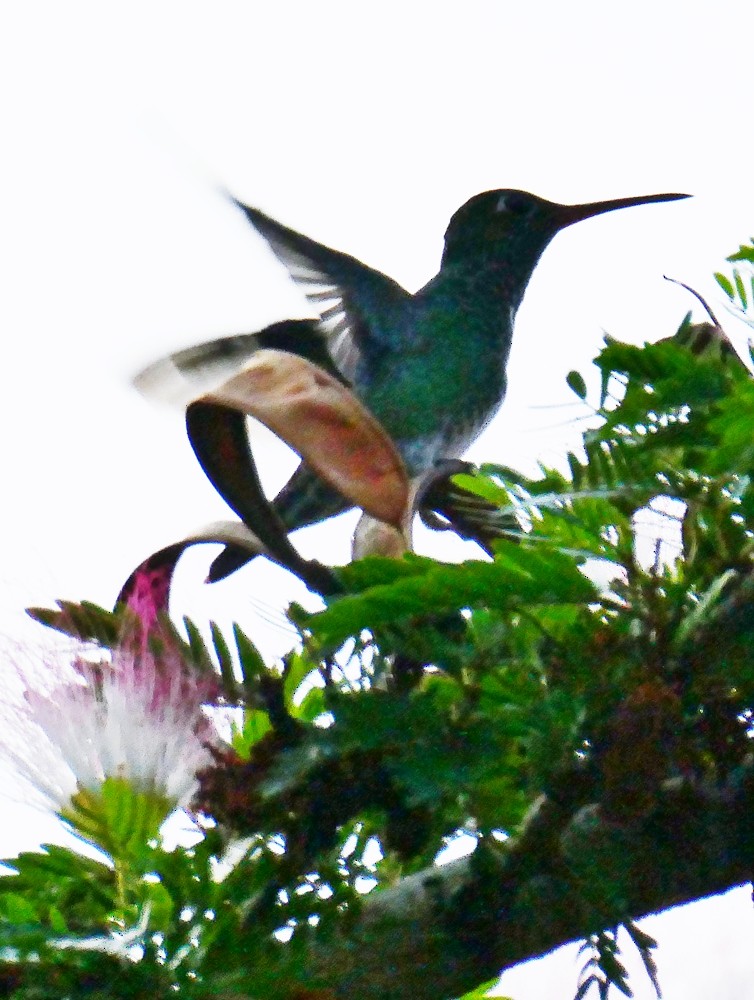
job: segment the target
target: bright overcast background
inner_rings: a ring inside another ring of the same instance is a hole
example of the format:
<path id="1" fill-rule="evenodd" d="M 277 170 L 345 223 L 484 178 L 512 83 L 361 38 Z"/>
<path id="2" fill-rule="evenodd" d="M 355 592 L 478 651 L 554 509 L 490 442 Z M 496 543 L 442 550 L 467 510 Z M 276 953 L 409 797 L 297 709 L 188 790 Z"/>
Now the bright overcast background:
<path id="1" fill-rule="evenodd" d="M 218 192 L 220 186 L 318 240 L 351 253 L 415 290 L 436 273 L 448 218 L 470 195 L 494 187 L 522 187 L 557 201 L 574 202 L 666 191 L 690 192 L 693 200 L 614 213 L 567 230 L 547 249 L 519 312 L 506 406 L 472 452 L 474 458 L 530 467 L 538 456 L 554 461 L 576 434 L 579 409 L 563 380 L 572 367 L 586 373 L 604 331 L 635 343 L 671 334 L 694 301 L 661 275 L 681 278 L 721 306 L 712 273 L 754 231 L 751 94 L 754 17 L 752 3 L 457 2 L 131 3 L 4 3 L 0 9 L 0 315 L 3 340 L 2 427 L 4 473 L 0 551 L 0 630 L 15 637 L 45 638 L 24 622 L 22 607 L 62 597 L 111 604 L 123 580 L 142 558 L 201 524 L 229 515 L 192 457 L 179 412 L 153 407 L 130 389 L 129 379 L 140 367 L 169 350 L 309 312 L 291 282 L 246 221 Z M 660 940 L 659 964 L 666 1000 L 752 996 L 754 920 L 748 892 L 743 890 L 644 923 Z M 279 613 L 300 592 L 284 574 L 259 565 L 214 588 L 201 585 L 210 550 L 187 559 L 181 574 L 185 603 L 175 609 L 198 617 L 239 618 L 271 656 L 291 643 Z M 573 996 L 578 961 L 572 948 L 506 975 L 502 989 L 520 1000 Z M 308 532 L 307 553 L 346 559 L 350 522 Z M 20 823 L 2 825 L 0 855 L 18 850 L 38 836 L 19 809 Z M 289 461 L 265 444 L 262 460 L 279 483 Z M 653 995 L 639 971 L 632 980 L 637 998 Z"/>

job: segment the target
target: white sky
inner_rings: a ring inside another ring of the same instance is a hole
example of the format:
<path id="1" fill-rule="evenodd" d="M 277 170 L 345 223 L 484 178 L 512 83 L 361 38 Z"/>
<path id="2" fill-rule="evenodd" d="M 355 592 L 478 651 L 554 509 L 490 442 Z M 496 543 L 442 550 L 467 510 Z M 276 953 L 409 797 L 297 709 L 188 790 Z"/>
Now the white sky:
<path id="1" fill-rule="evenodd" d="M 720 304 L 711 274 L 754 229 L 754 191 L 751 185 L 751 60 L 754 20 L 750 3 L 632 3 L 382 2 L 370 5 L 322 0 L 317 3 L 8 3 L 0 7 L 0 314 L 5 360 L 1 401 L 5 471 L 0 548 L 0 629 L 17 636 L 29 634 L 21 609 L 62 597 L 111 603 L 127 574 L 148 553 L 227 512 L 193 459 L 178 413 L 152 408 L 128 387 L 131 373 L 168 350 L 308 311 L 249 224 L 213 190 L 218 182 L 296 229 L 354 254 L 415 290 L 437 270 L 446 221 L 466 198 L 490 187 L 522 187 L 556 200 L 579 201 L 663 191 L 690 191 L 695 200 L 616 213 L 567 230 L 547 250 L 519 315 L 506 407 L 472 452 L 472 457 L 518 465 L 561 453 L 579 409 L 541 409 L 574 398 L 563 385 L 568 369 L 586 370 L 604 330 L 635 342 L 670 334 L 693 302 L 661 277 L 669 272 Z M 750 995 L 753 918 L 744 891 L 646 923 L 661 938 L 660 969 L 667 1000 Z M 214 589 L 199 586 L 210 557 L 200 552 L 183 571 L 184 613 L 253 623 L 253 605 L 261 600 L 272 615 L 300 593 L 283 574 L 257 567 Z M 576 966 L 572 950 L 509 974 L 502 986 L 519 1000 L 573 995 Z M 349 529 L 309 532 L 307 552 L 346 557 Z M 258 624 L 253 627 L 266 651 L 286 649 L 286 635 Z M 24 827 L 0 834 L 0 854 L 19 849 Z M 286 475 L 279 451 L 263 451 L 277 481 Z M 632 980 L 638 1000 L 653 994 L 639 972 Z"/>

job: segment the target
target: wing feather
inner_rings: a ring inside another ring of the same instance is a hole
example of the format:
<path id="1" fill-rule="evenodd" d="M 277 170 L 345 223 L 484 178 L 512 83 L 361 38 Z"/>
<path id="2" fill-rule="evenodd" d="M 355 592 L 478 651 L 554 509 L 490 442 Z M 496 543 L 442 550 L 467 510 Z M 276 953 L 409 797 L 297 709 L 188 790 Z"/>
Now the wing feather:
<path id="1" fill-rule="evenodd" d="M 391 347 L 389 324 L 384 320 L 393 307 L 403 305 L 410 297 L 409 293 L 389 277 L 348 255 L 325 246 L 283 225 L 255 208 L 236 202 L 253 226 L 265 240 L 317 312 L 321 327 L 328 339 L 331 356 L 347 380 L 353 381 L 360 359 L 364 352 L 377 345 Z"/>

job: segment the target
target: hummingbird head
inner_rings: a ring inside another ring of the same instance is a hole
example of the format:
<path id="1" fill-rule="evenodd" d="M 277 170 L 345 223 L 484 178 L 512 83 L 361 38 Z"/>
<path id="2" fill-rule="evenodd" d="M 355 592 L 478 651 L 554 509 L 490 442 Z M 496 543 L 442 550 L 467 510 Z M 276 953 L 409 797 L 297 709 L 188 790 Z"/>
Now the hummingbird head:
<path id="1" fill-rule="evenodd" d="M 481 193 L 473 197 L 454 213 L 446 231 L 442 265 L 465 263 L 478 265 L 486 263 L 501 263 L 522 286 L 522 291 L 546 246 L 560 230 L 576 222 L 617 209 L 650 203 L 676 200 L 690 197 L 685 194 L 657 194 L 575 205 L 562 205 L 523 191 L 512 189 L 500 189 Z"/>

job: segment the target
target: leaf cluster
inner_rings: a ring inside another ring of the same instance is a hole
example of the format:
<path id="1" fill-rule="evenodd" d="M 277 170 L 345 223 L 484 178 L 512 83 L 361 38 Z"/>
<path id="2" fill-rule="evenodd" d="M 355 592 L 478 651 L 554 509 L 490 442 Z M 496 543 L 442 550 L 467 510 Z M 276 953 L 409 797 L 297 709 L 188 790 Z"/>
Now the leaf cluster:
<path id="1" fill-rule="evenodd" d="M 731 302 L 735 306 L 744 314 L 744 318 L 750 316 L 754 303 L 754 238 L 747 243 L 740 245 L 739 250 L 728 257 L 727 261 L 734 265 L 730 270 L 730 276 L 720 272 L 715 273 L 716 280 Z"/>
<path id="2" fill-rule="evenodd" d="M 745 611 L 752 587 L 754 516 L 754 381 L 728 351 L 708 352 L 686 322 L 673 338 L 639 348 L 609 340 L 596 360 L 601 390 L 580 452 L 532 477 L 495 465 L 454 477 L 454 485 L 498 512 L 499 538 L 489 544 L 495 558 L 450 565 L 409 554 L 400 559 L 370 557 L 334 571 L 337 584 L 321 612 L 289 609 L 302 641 L 279 665 L 266 665 L 249 637 L 237 627 L 232 642 L 212 625 L 207 639 L 189 622 L 187 634 L 161 632 L 191 662 L 222 677 L 221 707 L 234 710 L 229 743 L 201 777 L 195 810 L 204 816 L 195 846 L 170 852 L 151 844 L 128 870 L 54 848 L 13 861 L 14 874 L 0 881 L 0 972 L 19 998 L 109 996 L 107 982 L 126 982 L 118 996 L 293 996 L 290 984 L 303 982 L 306 941 L 332 933 L 359 912 L 366 891 L 378 892 L 434 862 L 451 845 L 499 845 L 516 836 L 535 802 L 544 794 L 573 811 L 589 803 L 625 829 L 651 813 L 663 783 L 689 773 L 720 783 L 741 767 L 749 752 L 754 692 L 754 637 Z M 593 909 L 595 958 L 578 992 L 626 986 L 613 935 L 603 927 L 606 911 L 633 928 L 629 912 L 621 912 L 621 886 L 603 877 L 602 860 L 585 853 L 576 889 Z M 122 635 L 124 613 L 64 603 L 57 612 L 34 611 L 40 621 L 107 646 Z M 112 939 L 115 929 L 130 942 L 122 952 L 60 946 L 61 940 Z M 635 928 L 634 938 L 654 979 L 649 940 Z M 587 395 L 584 377 L 574 372 L 568 382 L 582 399 Z"/>

